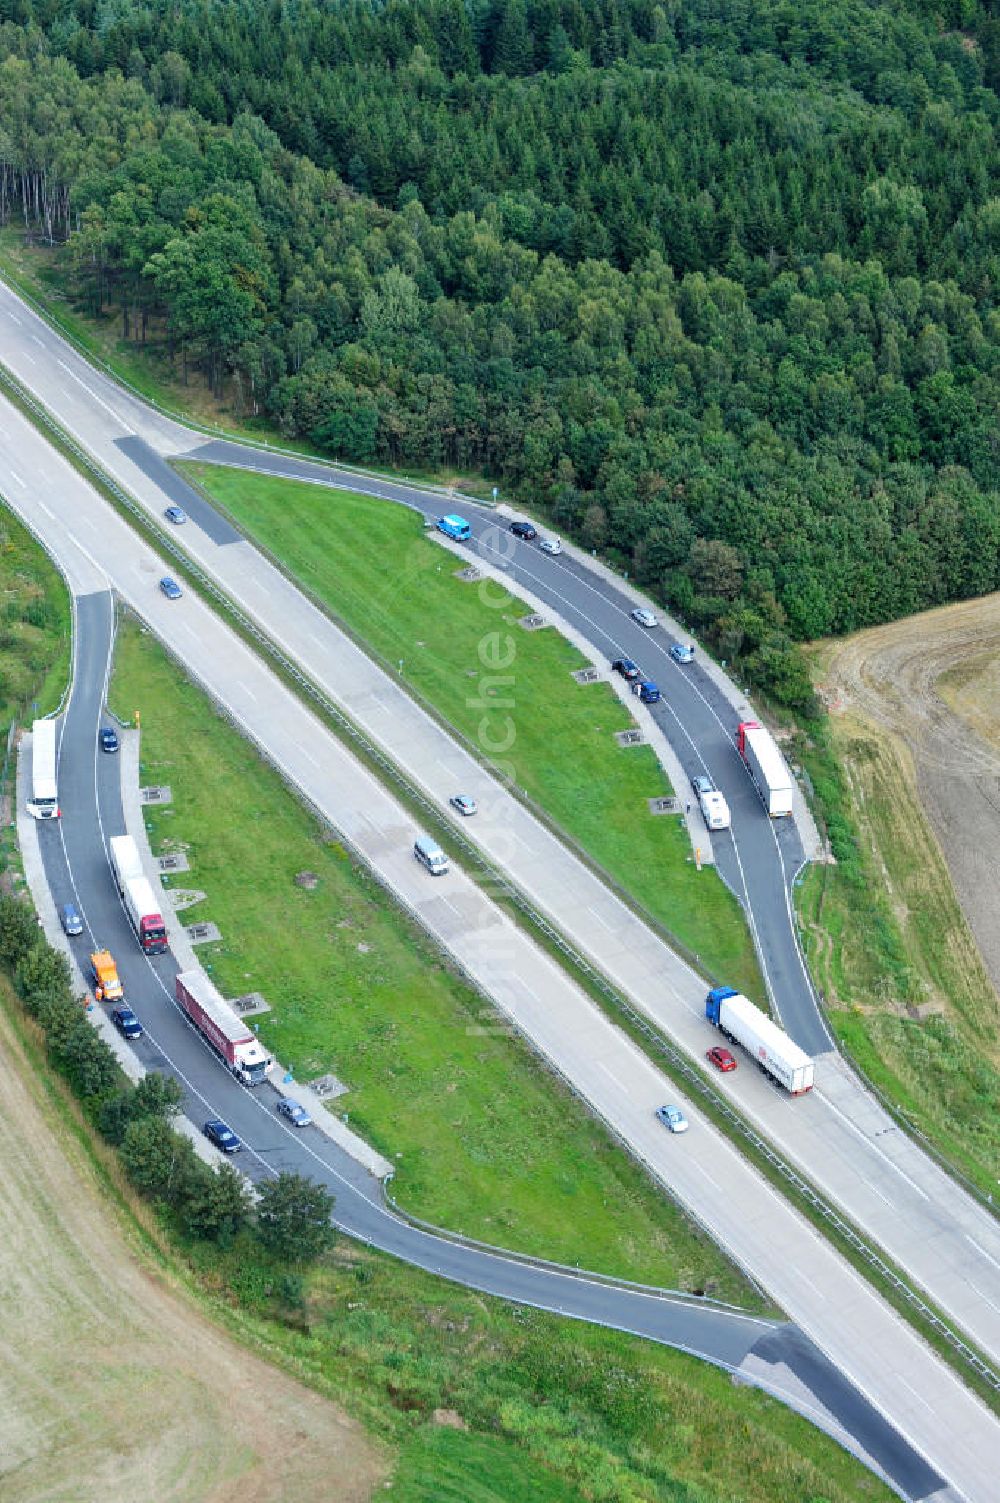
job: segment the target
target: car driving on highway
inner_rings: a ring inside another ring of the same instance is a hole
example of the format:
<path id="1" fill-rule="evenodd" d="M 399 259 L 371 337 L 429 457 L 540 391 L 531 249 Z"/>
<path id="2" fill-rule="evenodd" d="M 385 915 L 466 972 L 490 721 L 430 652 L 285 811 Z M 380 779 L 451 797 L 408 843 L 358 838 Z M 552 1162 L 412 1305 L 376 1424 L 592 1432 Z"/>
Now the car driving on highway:
<path id="1" fill-rule="evenodd" d="M 159 581 L 159 587 L 162 593 L 170 600 L 175 600 L 180 599 L 183 593 L 181 588 L 173 578 L 166 576 Z"/>
<path id="2" fill-rule="evenodd" d="M 449 801 L 450 805 L 464 816 L 471 816 L 477 812 L 477 805 L 475 800 L 470 796 L 462 794 L 458 794 L 451 797 Z"/>
<path id="3" fill-rule="evenodd" d="M 655 1115 L 662 1124 L 672 1133 L 678 1134 L 686 1132 L 689 1126 L 688 1122 L 678 1107 L 671 1105 L 665 1105 L 656 1109 Z"/>
<path id="4" fill-rule="evenodd" d="M 181 507 L 174 505 L 165 508 L 164 515 L 169 521 L 175 525 L 183 525 L 187 520 L 187 515 Z"/>
<path id="5" fill-rule="evenodd" d="M 720 1046 L 716 1046 L 707 1050 L 706 1057 L 717 1069 L 723 1072 L 734 1071 L 737 1067 L 737 1061 L 727 1048 Z"/>

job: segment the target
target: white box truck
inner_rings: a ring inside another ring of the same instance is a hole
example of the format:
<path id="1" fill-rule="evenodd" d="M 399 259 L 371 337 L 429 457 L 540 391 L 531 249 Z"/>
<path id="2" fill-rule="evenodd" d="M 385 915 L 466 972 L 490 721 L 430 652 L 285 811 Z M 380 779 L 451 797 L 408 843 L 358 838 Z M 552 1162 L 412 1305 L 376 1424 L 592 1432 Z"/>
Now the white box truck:
<path id="1" fill-rule="evenodd" d="M 699 793 L 698 798 L 701 811 L 707 827 L 710 831 L 716 831 L 728 829 L 731 823 L 731 818 L 728 803 L 722 794 L 717 789 Z"/>
<path id="2" fill-rule="evenodd" d="M 769 816 L 773 818 L 791 815 L 794 786 L 792 776 L 773 738 L 768 731 L 756 721 L 740 722 L 737 735 L 737 749 L 750 774 Z"/>
<path id="3" fill-rule="evenodd" d="M 728 987 L 719 987 L 710 991 L 706 998 L 706 1016 L 725 1036 L 745 1049 L 762 1069 L 793 1095 L 803 1094 L 813 1086 L 814 1067 L 812 1059 L 765 1014 L 743 995 Z"/>
<path id="4" fill-rule="evenodd" d="M 109 844 L 112 870 L 128 916 L 139 943 L 144 952 L 150 954 L 164 953 L 167 948 L 166 928 L 152 887 L 144 873 L 139 853 L 132 836 L 111 837 Z"/>
<path id="5" fill-rule="evenodd" d="M 34 721 L 32 729 L 32 796 L 26 806 L 29 813 L 36 819 L 47 819 L 59 816 L 56 775 L 57 753 L 56 737 L 57 725 L 55 719 L 42 719 Z"/>

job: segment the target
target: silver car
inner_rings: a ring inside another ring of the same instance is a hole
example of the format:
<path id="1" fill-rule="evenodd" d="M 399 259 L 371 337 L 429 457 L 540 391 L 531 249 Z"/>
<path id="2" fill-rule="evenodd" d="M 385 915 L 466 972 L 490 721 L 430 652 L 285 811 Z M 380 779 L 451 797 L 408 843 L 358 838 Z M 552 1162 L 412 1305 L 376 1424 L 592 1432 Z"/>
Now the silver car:
<path id="1" fill-rule="evenodd" d="M 630 615 L 635 622 L 647 629 L 656 627 L 658 624 L 658 619 L 654 613 L 646 608 L 636 607 L 631 610 Z"/>
<path id="2" fill-rule="evenodd" d="M 540 551 L 552 556 L 559 555 L 563 551 L 561 541 L 557 538 L 541 538 L 538 544 Z"/>
<path id="3" fill-rule="evenodd" d="M 689 1126 L 688 1122 L 678 1107 L 671 1105 L 665 1105 L 656 1109 L 655 1115 L 658 1119 L 670 1132 L 678 1134 L 686 1132 Z"/>

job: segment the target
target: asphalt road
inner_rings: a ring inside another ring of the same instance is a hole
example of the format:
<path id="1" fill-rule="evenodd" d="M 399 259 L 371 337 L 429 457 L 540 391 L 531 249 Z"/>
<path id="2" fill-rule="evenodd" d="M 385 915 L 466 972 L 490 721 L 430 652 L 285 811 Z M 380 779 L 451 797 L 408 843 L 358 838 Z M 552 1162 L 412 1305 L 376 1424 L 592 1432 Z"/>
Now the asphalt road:
<path id="1" fill-rule="evenodd" d="M 64 715 L 59 746 L 61 821 L 37 825 L 45 874 L 56 905 L 73 900 L 84 918 L 85 933 L 70 943 L 84 973 L 91 949 L 107 945 L 115 956 L 128 1001 L 143 1021 L 145 1035 L 131 1046 L 145 1069 L 172 1073 L 185 1087 L 184 1112 L 198 1128 L 210 1116 L 221 1115 L 244 1140 L 239 1166 L 255 1181 L 291 1169 L 326 1185 L 336 1197 L 334 1221 L 343 1232 L 429 1272 L 507 1300 L 644 1336 L 740 1373 L 844 1437 L 877 1465 L 905 1498 L 922 1499 L 940 1491 L 943 1481 L 795 1326 L 677 1300 L 661 1294 L 565 1274 L 437 1238 L 409 1224 L 386 1207 L 378 1183 L 317 1128 L 293 1129 L 274 1114 L 279 1091 L 271 1082 L 253 1092 L 237 1084 L 186 1021 L 172 995 L 178 964 L 171 953 L 146 957 L 138 949 L 111 876 L 106 842 L 125 830 L 118 757 L 100 752 L 98 742 L 112 644 L 113 606 L 109 592 L 78 597 L 73 690 Z"/>
<path id="2" fill-rule="evenodd" d="M 662 628 L 646 630 L 630 619 L 633 598 L 568 552 L 554 557 L 540 553 L 536 542 L 525 542 L 504 531 L 498 539 L 496 513 L 464 500 L 452 507 L 469 520 L 473 534 L 470 547 L 548 605 L 594 646 L 595 660 L 602 668 L 618 657 L 631 657 L 660 687 L 663 699 L 648 709 L 676 751 L 687 776 L 707 772 L 728 801 L 732 816 L 732 830 L 712 834 L 717 870 L 746 910 L 771 1000 L 783 1027 L 812 1057 L 830 1049 L 833 1043 L 797 942 L 791 904 L 792 884 L 806 858 L 793 820 L 770 820 L 735 747 L 736 716 L 731 705 L 698 660 L 681 667 L 669 655 L 670 638 Z M 446 508 L 442 498 L 406 485 L 335 471 L 307 460 L 261 452 L 244 445 L 220 440 L 193 447 L 184 458 L 341 486 L 405 504 L 433 520 Z M 146 445 L 144 470 L 159 480 L 171 475 L 171 495 L 204 527 L 213 509 Z"/>
<path id="3" fill-rule="evenodd" d="M 919 1416 L 930 1411 L 920 1392 L 933 1392 L 942 1423 L 955 1444 L 933 1452 L 939 1457 L 947 1457 L 947 1474 L 960 1475 L 965 1469 L 966 1458 L 982 1467 L 984 1452 L 976 1437 L 981 1432 L 982 1418 L 966 1407 L 957 1392 L 949 1394 L 953 1418 L 944 1419 L 944 1391 L 954 1388 L 946 1373 L 939 1371 L 932 1383 L 909 1384 L 902 1374 L 915 1378 L 925 1360 L 909 1341 L 909 1354 L 905 1360 L 900 1353 L 908 1347 L 903 1331 L 896 1331 L 897 1359 L 887 1366 L 891 1344 L 880 1313 L 834 1266 L 815 1249 L 816 1262 L 826 1270 L 821 1276 L 812 1268 L 814 1283 L 803 1272 L 810 1264 L 795 1260 L 788 1270 L 792 1275 L 790 1283 L 772 1261 L 771 1274 L 783 1288 L 782 1302 L 814 1323 L 824 1331 L 827 1350 L 834 1350 L 847 1369 L 865 1371 L 866 1391 L 882 1393 L 881 1401 L 887 1413 L 899 1414 L 907 1411 L 907 1434 L 920 1436 L 925 1422 Z M 153 627 L 180 649 L 179 633 L 185 635 L 182 658 L 194 666 L 199 660 L 191 657 L 190 638 L 193 623 L 200 619 L 191 599 L 172 609 L 169 619 L 149 610 L 150 573 L 155 581 L 156 563 L 142 558 L 144 551 L 119 535 L 123 530 L 78 489 L 78 479 L 51 462 L 49 451 L 31 433 L 22 431 L 9 415 L 2 421 L 9 439 L 6 462 L 0 444 L 0 459 L 11 498 L 25 503 L 31 522 L 58 543 L 73 544 L 59 554 L 65 568 L 73 573 L 89 545 L 91 561 L 105 556 L 127 598 L 150 620 Z M 125 460 L 124 447 L 130 439 L 120 433 L 123 412 L 127 422 L 137 423 L 169 454 L 190 447 L 191 435 L 175 424 L 150 414 L 141 403 L 136 403 L 87 368 L 71 370 L 75 357 L 43 326 L 27 331 L 19 327 L 20 313 L 14 322 L 18 351 L 49 404 L 78 432 L 91 432 L 96 451 L 139 494 L 147 495 L 135 478 L 140 474 L 132 458 L 119 469 L 114 454 Z M 932 1240 L 922 1239 L 921 1245 L 932 1250 L 932 1261 L 942 1275 L 952 1271 L 939 1254 L 947 1233 L 947 1217 L 937 1214 L 933 1217 Z M 247 684 L 229 679 L 228 692 L 240 696 L 244 688 L 259 710 L 264 698 L 259 677 L 244 659 L 241 673 Z M 857 1324 L 850 1326 L 847 1316 L 860 1317 L 862 1308 L 868 1309 L 869 1350 L 856 1341 Z M 375 490 L 380 494 L 410 489 L 374 483 L 369 487 L 352 476 L 340 477 L 340 483 Z M 409 490 L 410 504 L 428 505 L 426 494 L 416 490 Z M 243 722 L 251 726 L 255 715 L 242 695 Z M 715 1167 L 706 1178 L 707 1184 L 718 1171 L 720 1145 L 714 1145 Z M 246 545 L 230 548 L 223 544 L 219 555 L 238 554 Z M 881 1328 L 884 1345 L 871 1345 L 875 1327 Z M 39 346 L 45 348 L 47 340 L 56 347 L 42 358 L 37 353 Z M 867 1149 L 867 1136 L 856 1129 L 859 1149 Z M 739 1242 L 742 1234 L 730 1215 L 729 1228 Z M 322 468 L 319 472 L 325 483 L 332 483 L 331 471 Z M 977 1497 L 976 1487 L 965 1486 L 966 1497 Z M 644 1123 L 638 1119 L 629 1124 L 641 1134 Z M 940 1445 L 940 1428 L 934 1425 L 934 1446 Z M 62 368 L 65 375 L 52 378 L 54 365 Z M 380 853 L 373 847 L 374 865 L 380 866 Z M 883 1184 L 892 1192 L 894 1187 L 891 1175 Z M 770 1214 L 781 1222 L 781 1213 L 775 1206 Z M 114 448 L 109 454 L 106 443 L 111 434 Z M 982 1255 L 984 1263 L 988 1255 L 981 1249 L 970 1257 Z M 888 1197 L 880 1196 L 880 1203 L 890 1208 Z M 701 1154 L 697 1157 L 708 1166 L 712 1161 Z M 705 1148 L 714 1148 L 707 1133 Z M 41 518 L 34 514 L 33 507 L 45 514 Z M 250 694 L 249 684 L 256 684 L 255 694 Z M 292 774 L 293 780 L 303 781 L 302 775 Z M 158 505 L 155 495 L 146 504 Z M 915 1185 L 916 1194 L 928 1197 Z M 294 716 L 288 705 L 283 713 Z M 207 632 L 202 613 L 202 633 Z M 888 1384 L 881 1384 L 881 1376 L 889 1379 Z M 848 1312 L 849 1303 L 859 1308 Z M 904 1388 L 914 1397 L 906 1399 Z M 965 1238 L 975 1248 L 973 1237 Z M 953 1286 L 945 1281 L 944 1290 Z M 394 494 L 393 499 L 408 499 Z"/>

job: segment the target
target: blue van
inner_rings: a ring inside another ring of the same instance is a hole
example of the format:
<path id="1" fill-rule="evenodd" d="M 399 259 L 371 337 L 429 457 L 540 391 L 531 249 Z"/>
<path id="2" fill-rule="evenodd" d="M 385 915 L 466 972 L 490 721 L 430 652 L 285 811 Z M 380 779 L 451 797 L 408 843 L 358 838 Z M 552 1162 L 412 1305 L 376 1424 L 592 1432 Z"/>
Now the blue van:
<path id="1" fill-rule="evenodd" d="M 467 520 L 455 514 L 450 514 L 439 518 L 436 525 L 438 529 L 451 538 L 458 541 L 468 541 L 471 536 L 471 527 Z"/>

